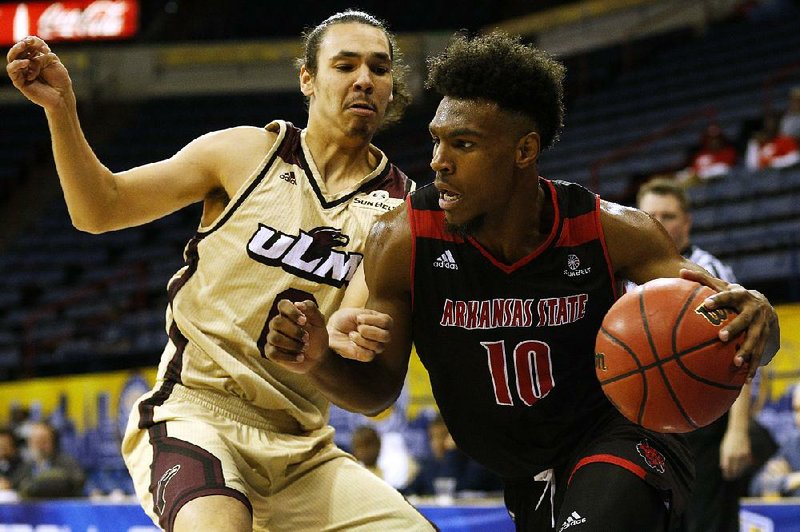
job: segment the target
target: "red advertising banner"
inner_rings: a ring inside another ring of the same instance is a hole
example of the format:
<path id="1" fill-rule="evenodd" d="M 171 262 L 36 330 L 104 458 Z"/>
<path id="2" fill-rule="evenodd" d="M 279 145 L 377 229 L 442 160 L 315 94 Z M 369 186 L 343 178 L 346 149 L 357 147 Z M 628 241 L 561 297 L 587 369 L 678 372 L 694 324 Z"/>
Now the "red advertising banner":
<path id="1" fill-rule="evenodd" d="M 0 4 L 0 45 L 12 44 L 28 35 L 37 35 L 48 41 L 76 41 L 106 39 L 122 39 L 134 36 L 138 29 L 139 7 L 138 0 L 79 0 L 60 2 L 41 2 L 7 3 Z"/>

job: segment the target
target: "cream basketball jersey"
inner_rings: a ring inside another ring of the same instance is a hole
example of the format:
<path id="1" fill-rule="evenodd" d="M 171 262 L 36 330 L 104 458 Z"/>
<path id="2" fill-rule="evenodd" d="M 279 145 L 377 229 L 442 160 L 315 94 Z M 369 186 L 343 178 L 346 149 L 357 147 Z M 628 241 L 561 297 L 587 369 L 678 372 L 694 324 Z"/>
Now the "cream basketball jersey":
<path id="1" fill-rule="evenodd" d="M 199 229 L 185 249 L 186 265 L 169 281 L 170 303 L 167 310 L 168 344 L 162 356 L 156 392 L 140 404 L 141 427 L 153 420 L 153 409 L 167 399 L 176 383 L 194 389 L 209 389 L 237 396 L 260 410 L 291 415 L 306 431 L 321 427 L 327 418 L 328 403 L 305 376 L 291 373 L 265 358 L 264 347 L 268 325 L 279 299 L 301 300 L 314 299 L 326 317 L 337 309 L 349 281 L 362 259 L 364 244 L 375 218 L 401 204 L 412 183 L 377 148 L 371 147 L 381 160 L 376 169 L 348 189 L 329 195 L 305 143 L 305 131 L 279 120 L 266 127 L 279 133 L 273 147 L 213 224 Z"/>

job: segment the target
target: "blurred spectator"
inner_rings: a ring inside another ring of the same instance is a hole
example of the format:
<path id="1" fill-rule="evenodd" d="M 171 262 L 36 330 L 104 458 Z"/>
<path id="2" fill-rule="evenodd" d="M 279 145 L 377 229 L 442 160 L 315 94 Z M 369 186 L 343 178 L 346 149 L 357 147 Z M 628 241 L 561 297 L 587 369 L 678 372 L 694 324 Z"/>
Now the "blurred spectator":
<path id="1" fill-rule="evenodd" d="M 455 479 L 455 492 L 489 492 L 500 491 L 504 488 L 500 478 L 458 450 L 441 416 L 437 415 L 431 422 L 428 428 L 429 442 L 431 455 L 422 461 L 417 475 L 402 492 L 406 495 L 434 495 L 436 479 L 447 478 Z"/>
<path id="2" fill-rule="evenodd" d="M 366 425 L 362 425 L 354 430 L 352 434 L 351 445 L 351 454 L 363 465 L 369 470 L 381 478 L 384 478 L 383 472 L 378 465 L 378 459 L 381 448 L 381 438 L 377 431 L 373 428 Z"/>
<path id="3" fill-rule="evenodd" d="M 785 136 L 793 137 L 795 140 L 800 141 L 800 86 L 796 86 L 790 92 L 789 107 L 782 117 L 780 123 L 780 133 Z"/>
<path id="4" fill-rule="evenodd" d="M 690 159 L 689 166 L 678 174 L 678 180 L 690 182 L 720 177 L 727 175 L 737 162 L 738 154 L 733 144 L 717 124 L 710 124 L 703 132 L 699 148 Z"/>
<path id="5" fill-rule="evenodd" d="M 16 490 L 19 483 L 19 476 L 21 469 L 22 462 L 14 433 L 9 429 L 4 428 L 0 430 L 0 491 L 7 490 Z"/>
<path id="6" fill-rule="evenodd" d="M 17 442 L 26 442 L 30 434 L 31 428 L 39 419 L 34 417 L 34 415 L 40 415 L 40 407 L 38 404 L 34 412 L 26 406 L 15 403 L 11 409 L 11 417 L 9 427 Z"/>
<path id="7" fill-rule="evenodd" d="M 769 114 L 765 118 L 761 130 L 755 133 L 748 143 L 746 161 L 748 169 L 779 168 L 789 167 L 800 162 L 800 148 L 797 140 L 793 137 L 782 134 L 779 130 L 779 121 L 777 115 Z"/>
<path id="8" fill-rule="evenodd" d="M 388 483 L 398 489 L 405 488 L 409 482 L 417 473 L 419 467 L 416 461 L 409 453 L 404 443 L 402 434 L 395 432 L 387 432 L 382 434 L 375 428 L 369 425 L 363 425 L 358 427 L 353 431 L 351 439 L 351 452 L 359 462 Z"/>
<path id="9" fill-rule="evenodd" d="M 793 389 L 792 401 L 795 423 L 792 432 L 784 438 L 777 454 L 769 460 L 759 473 L 755 477 L 751 485 L 751 494 L 755 496 L 772 497 L 800 497 L 800 384 Z"/>
<path id="10" fill-rule="evenodd" d="M 21 469 L 19 485 L 19 492 L 24 497 L 42 498 L 49 497 L 77 497 L 82 495 L 85 478 L 84 473 L 75 459 L 60 450 L 58 434 L 52 426 L 44 422 L 39 422 L 32 426 L 27 444 L 30 455 L 30 459 L 24 462 Z"/>

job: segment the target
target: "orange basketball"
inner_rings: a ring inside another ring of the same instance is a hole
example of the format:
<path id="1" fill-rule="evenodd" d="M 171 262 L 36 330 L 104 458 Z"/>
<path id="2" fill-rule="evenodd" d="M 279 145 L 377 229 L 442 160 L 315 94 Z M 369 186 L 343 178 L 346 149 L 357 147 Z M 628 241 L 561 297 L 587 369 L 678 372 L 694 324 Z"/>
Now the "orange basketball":
<path id="1" fill-rule="evenodd" d="M 665 278 L 651 281 L 622 296 L 608 311 L 596 339 L 596 373 L 606 395 L 622 414 L 630 420 L 647 428 L 661 432 L 684 433 L 708 425 L 726 412 L 738 396 L 747 375 L 747 368 L 733 365 L 734 355 L 743 341 L 743 335 L 726 342 L 719 341 L 718 332 L 735 317 L 736 313 L 729 309 L 706 310 L 702 302 L 715 291 L 696 282 L 674 278 Z"/>

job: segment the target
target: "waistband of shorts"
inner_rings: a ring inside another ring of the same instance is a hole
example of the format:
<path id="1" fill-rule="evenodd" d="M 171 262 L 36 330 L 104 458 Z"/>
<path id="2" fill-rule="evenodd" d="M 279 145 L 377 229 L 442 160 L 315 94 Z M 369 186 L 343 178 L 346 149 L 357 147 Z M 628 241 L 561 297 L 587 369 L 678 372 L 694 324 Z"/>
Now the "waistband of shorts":
<path id="1" fill-rule="evenodd" d="M 298 421 L 284 410 L 266 410 L 255 407 L 250 403 L 236 396 L 221 393 L 214 390 L 199 390 L 186 387 L 177 383 L 170 394 L 177 399 L 184 400 L 200 405 L 231 420 L 265 430 L 289 434 L 300 434 L 305 432 Z"/>

